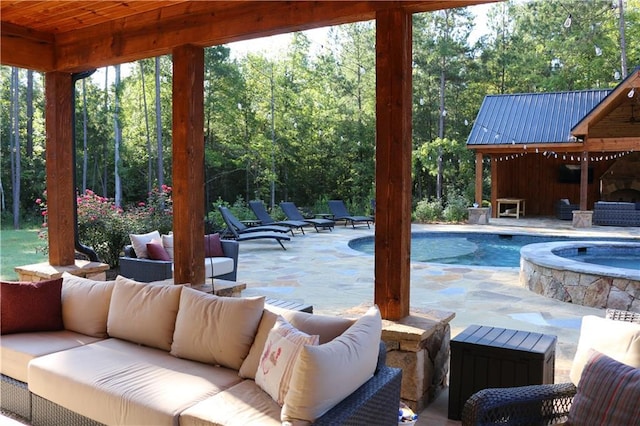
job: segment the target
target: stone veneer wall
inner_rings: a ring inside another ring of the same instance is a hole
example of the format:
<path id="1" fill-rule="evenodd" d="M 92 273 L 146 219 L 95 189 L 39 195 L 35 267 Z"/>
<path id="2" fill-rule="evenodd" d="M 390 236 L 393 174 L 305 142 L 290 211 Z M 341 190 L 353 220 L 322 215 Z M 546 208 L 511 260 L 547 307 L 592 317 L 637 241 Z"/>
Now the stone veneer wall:
<path id="1" fill-rule="evenodd" d="M 382 339 L 387 347 L 387 365 L 403 369 L 401 393 L 401 398 L 414 412 L 420 412 L 432 401 L 447 384 L 447 378 L 449 369 L 450 341 L 450 327 L 449 323 L 455 316 L 454 312 L 431 311 L 423 313 L 415 313 L 397 322 L 383 321 Z"/>
<path id="2" fill-rule="evenodd" d="M 640 281 L 628 279 L 607 277 L 552 268 L 534 264 L 521 257 L 520 283 L 525 287 L 539 294 L 575 304 L 600 308 L 608 308 L 640 312 Z"/>

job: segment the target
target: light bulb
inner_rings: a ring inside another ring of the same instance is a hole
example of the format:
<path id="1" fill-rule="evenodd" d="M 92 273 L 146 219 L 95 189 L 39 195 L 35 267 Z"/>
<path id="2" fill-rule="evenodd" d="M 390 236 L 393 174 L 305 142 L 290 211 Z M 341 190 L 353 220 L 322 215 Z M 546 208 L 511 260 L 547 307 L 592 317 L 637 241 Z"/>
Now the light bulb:
<path id="1" fill-rule="evenodd" d="M 620 72 L 616 70 L 614 74 L 614 78 L 615 80 L 619 80 L 621 76 Z"/>
<path id="2" fill-rule="evenodd" d="M 602 49 L 598 46 L 596 44 L 595 48 L 595 52 L 596 56 L 601 56 L 602 54 Z"/>
<path id="3" fill-rule="evenodd" d="M 628 98 L 633 98 L 635 94 L 635 88 L 632 88 L 628 93 Z"/>
<path id="4" fill-rule="evenodd" d="M 564 22 L 563 26 L 566 28 L 570 28 L 572 23 L 572 16 L 570 13 Z"/>

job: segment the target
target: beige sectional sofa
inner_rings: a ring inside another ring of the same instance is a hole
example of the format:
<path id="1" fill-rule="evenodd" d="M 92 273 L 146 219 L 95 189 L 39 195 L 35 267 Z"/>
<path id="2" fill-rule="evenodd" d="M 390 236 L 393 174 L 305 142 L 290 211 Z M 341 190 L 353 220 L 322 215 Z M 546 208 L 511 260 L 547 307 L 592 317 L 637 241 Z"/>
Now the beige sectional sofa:
<path id="1" fill-rule="evenodd" d="M 380 314 L 374 306 L 358 320 L 265 309 L 264 298 L 227 298 L 214 296 L 184 286 L 145 284 L 119 276 L 115 281 L 103 282 L 65 275 L 61 286 L 60 299 L 63 330 L 7 332 L 3 315 L 1 344 L 2 408 L 25 418 L 33 424 L 185 425 L 368 424 L 392 424 L 397 420 L 401 370 L 385 367 Z M 2 283 L 3 297 L 10 294 L 16 284 Z"/>

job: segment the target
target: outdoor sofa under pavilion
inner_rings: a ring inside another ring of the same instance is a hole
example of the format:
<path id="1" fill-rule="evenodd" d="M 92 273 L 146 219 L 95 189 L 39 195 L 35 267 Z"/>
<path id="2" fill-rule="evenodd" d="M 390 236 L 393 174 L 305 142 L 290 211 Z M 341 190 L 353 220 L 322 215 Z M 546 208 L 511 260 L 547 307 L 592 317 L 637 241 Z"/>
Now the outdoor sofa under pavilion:
<path id="1" fill-rule="evenodd" d="M 378 308 L 372 307 L 357 319 L 315 315 L 265 306 L 265 297 L 240 298 L 215 296 L 186 286 L 156 283 L 142 283 L 119 276 L 113 281 L 97 281 L 66 274 L 61 278 L 37 283 L 1 283 L 3 297 L 0 348 L 0 408 L 21 417 L 34 426 L 69 425 L 93 426 L 98 424 L 173 426 L 238 425 L 279 426 L 286 417 L 321 425 L 356 424 L 391 424 L 397 421 L 402 371 L 385 365 L 386 347 L 381 341 L 382 322 Z M 43 308 L 34 313 L 33 305 Z M 14 303 L 5 305 L 7 297 Z"/>

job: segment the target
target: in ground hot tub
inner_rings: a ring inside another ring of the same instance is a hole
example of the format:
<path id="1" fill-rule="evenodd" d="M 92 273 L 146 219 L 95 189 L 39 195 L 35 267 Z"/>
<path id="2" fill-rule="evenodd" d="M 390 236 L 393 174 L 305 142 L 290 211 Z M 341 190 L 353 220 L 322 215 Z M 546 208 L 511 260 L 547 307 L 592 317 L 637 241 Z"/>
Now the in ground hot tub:
<path id="1" fill-rule="evenodd" d="M 574 241 L 531 244 L 523 247 L 521 251 L 520 283 L 536 293 L 571 303 L 600 308 L 610 308 L 640 312 L 640 242 Z"/>

